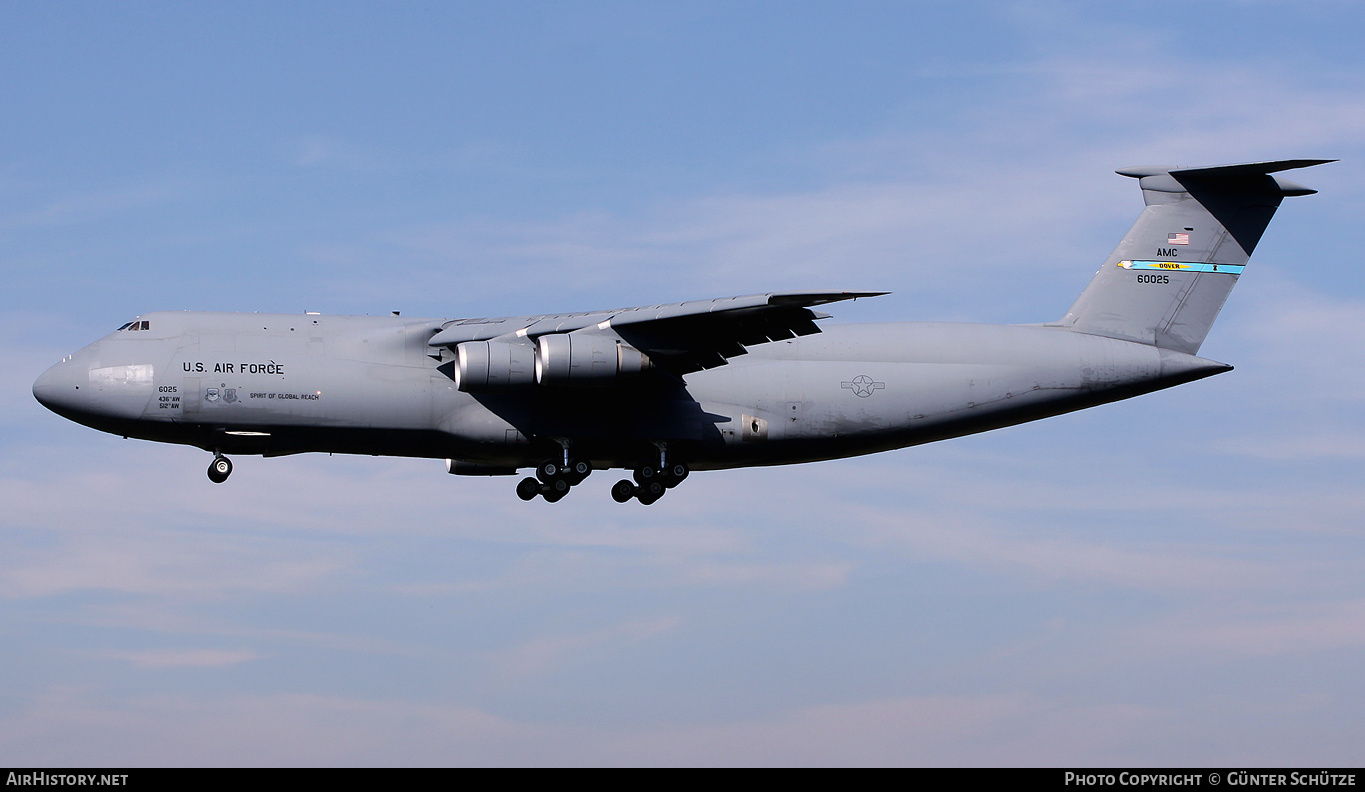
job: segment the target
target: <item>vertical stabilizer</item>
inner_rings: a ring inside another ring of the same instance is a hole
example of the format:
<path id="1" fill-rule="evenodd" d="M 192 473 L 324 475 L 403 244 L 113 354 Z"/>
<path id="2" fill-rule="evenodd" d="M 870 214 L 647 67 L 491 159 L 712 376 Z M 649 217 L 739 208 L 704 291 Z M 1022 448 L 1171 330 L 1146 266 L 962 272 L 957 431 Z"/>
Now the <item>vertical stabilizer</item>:
<path id="1" fill-rule="evenodd" d="M 1272 173 L 1326 163 L 1334 160 L 1287 160 L 1201 168 L 1140 168 L 1120 170 L 1118 174 L 1138 178 L 1147 207 L 1059 324 L 1075 331 L 1139 342 L 1195 355 L 1283 197 L 1312 194 L 1316 192 Z"/>

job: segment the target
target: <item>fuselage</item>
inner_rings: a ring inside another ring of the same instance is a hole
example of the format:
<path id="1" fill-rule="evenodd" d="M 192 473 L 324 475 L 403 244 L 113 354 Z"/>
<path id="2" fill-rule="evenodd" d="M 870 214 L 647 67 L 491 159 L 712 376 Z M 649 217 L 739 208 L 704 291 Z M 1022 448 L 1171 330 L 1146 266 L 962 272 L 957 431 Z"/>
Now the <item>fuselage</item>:
<path id="1" fill-rule="evenodd" d="M 1145 393 L 1225 371 L 1229 366 L 1158 347 L 1052 327 L 940 323 L 827 325 L 817 334 L 760 345 L 718 367 L 676 377 L 658 371 L 613 388 L 527 386 L 489 393 L 462 393 L 452 376 L 452 351 L 426 343 L 450 320 L 395 317 L 160 312 L 147 315 L 78 351 L 46 371 L 33 386 L 36 398 L 55 412 L 89 426 L 126 437 L 193 445 L 218 453 L 279 455 L 310 452 L 411 456 L 453 460 L 459 472 L 507 472 L 530 466 L 568 446 L 597 468 L 631 467 L 666 446 L 695 470 L 793 463 L 872 453 L 1010 425 Z"/>
<path id="2" fill-rule="evenodd" d="M 596 469 L 631 468 L 633 478 L 612 485 L 612 499 L 651 504 L 695 470 L 787 464 L 869 454 L 1003 427 L 1123 399 L 1227 371 L 1232 367 L 1195 356 L 1283 198 L 1315 192 L 1276 174 L 1329 161 L 1298 159 L 1195 168 L 1131 168 L 1118 173 L 1138 179 L 1145 208 L 1061 320 L 1037 325 L 910 323 L 820 326 L 815 308 L 883 295 L 874 291 L 783 291 L 585 312 L 458 319 L 167 312 L 142 316 L 49 369 L 34 385 L 35 397 L 59 414 L 101 430 L 130 437 L 194 445 L 215 453 L 207 477 L 220 484 L 232 473 L 228 453 L 275 455 L 318 452 L 445 458 L 451 473 L 506 476 L 534 467 L 515 489 L 523 500 L 558 501 Z"/>

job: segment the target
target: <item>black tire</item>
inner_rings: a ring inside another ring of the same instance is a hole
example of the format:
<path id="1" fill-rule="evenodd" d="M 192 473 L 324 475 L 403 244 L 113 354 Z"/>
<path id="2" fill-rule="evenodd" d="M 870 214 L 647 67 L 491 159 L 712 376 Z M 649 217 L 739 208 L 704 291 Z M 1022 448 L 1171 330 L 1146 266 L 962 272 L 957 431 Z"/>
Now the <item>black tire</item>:
<path id="1" fill-rule="evenodd" d="M 536 477 L 542 482 L 548 484 L 561 476 L 563 469 L 559 463 L 552 461 L 547 461 L 541 463 L 536 470 Z"/>
<path id="2" fill-rule="evenodd" d="M 559 478 L 550 482 L 545 485 L 545 493 L 548 500 L 550 494 L 554 494 L 561 497 L 569 491 L 571 484 L 565 479 Z"/>
<path id="3" fill-rule="evenodd" d="M 529 501 L 535 498 L 540 492 L 541 483 L 534 478 L 526 477 L 517 485 L 516 490 L 518 497 L 524 501 Z"/>
<path id="4" fill-rule="evenodd" d="M 568 473 L 574 485 L 576 485 L 585 479 L 592 471 L 592 466 L 587 460 L 572 460 L 568 467 Z"/>
<path id="5" fill-rule="evenodd" d="M 210 480 L 215 483 L 221 483 L 225 482 L 232 472 L 232 463 L 226 457 L 218 456 L 210 463 L 207 475 Z"/>
<path id="6" fill-rule="evenodd" d="M 641 464 L 634 470 L 633 477 L 637 484 L 643 485 L 651 481 L 657 480 L 659 473 L 658 467 L 648 464 Z"/>
<path id="7" fill-rule="evenodd" d="M 561 492 L 552 490 L 548 490 L 543 493 L 544 500 L 549 503 L 555 503 L 564 497 L 568 490 L 566 489 Z"/>
<path id="8" fill-rule="evenodd" d="M 671 463 L 660 472 L 660 480 L 664 483 L 665 487 L 670 489 L 675 487 L 688 477 L 689 469 L 685 464 L 679 463 Z"/>
<path id="9" fill-rule="evenodd" d="M 611 490 L 611 497 L 618 503 L 624 503 L 636 496 L 636 486 L 629 480 L 623 479 L 614 484 Z"/>
<path id="10" fill-rule="evenodd" d="M 642 505 L 650 505 L 660 499 L 666 490 L 660 482 L 656 481 L 637 489 L 636 497 Z"/>

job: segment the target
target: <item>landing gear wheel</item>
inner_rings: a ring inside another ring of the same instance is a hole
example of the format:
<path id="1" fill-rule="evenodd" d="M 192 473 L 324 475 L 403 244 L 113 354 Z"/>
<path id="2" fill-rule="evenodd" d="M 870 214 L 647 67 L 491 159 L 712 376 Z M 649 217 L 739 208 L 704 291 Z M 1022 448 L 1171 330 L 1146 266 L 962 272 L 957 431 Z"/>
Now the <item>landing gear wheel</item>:
<path id="1" fill-rule="evenodd" d="M 551 460 L 541 463 L 536 469 L 536 477 L 543 483 L 548 484 L 562 475 L 564 469 L 559 463 Z"/>
<path id="2" fill-rule="evenodd" d="M 215 483 L 221 483 L 225 482 L 232 472 L 232 463 L 226 457 L 220 456 L 215 456 L 208 469 L 207 474 L 209 479 Z"/>
<path id="3" fill-rule="evenodd" d="M 657 479 L 641 485 L 636 489 L 636 496 L 641 503 L 645 505 L 650 505 L 659 499 L 665 493 L 666 488 L 662 482 Z"/>
<path id="4" fill-rule="evenodd" d="M 553 494 L 556 500 L 568 493 L 571 485 L 566 479 L 560 478 L 546 484 L 542 488 L 542 492 L 548 501 Z"/>
<path id="5" fill-rule="evenodd" d="M 663 472 L 665 483 L 668 488 L 672 488 L 676 486 L 686 479 L 690 472 L 688 466 L 682 463 L 672 463 L 665 468 Z"/>
<path id="6" fill-rule="evenodd" d="M 624 503 L 628 501 L 636 495 L 636 486 L 629 480 L 623 479 L 614 484 L 611 490 L 611 497 L 618 503 Z"/>
<path id="7" fill-rule="evenodd" d="M 641 464 L 633 471 L 633 477 L 636 483 L 643 486 L 649 482 L 657 480 L 659 476 L 659 470 L 656 466 L 649 464 Z"/>
<path id="8" fill-rule="evenodd" d="M 540 492 L 541 484 L 536 478 L 526 477 L 517 485 L 516 490 L 518 497 L 524 501 L 529 501 L 535 498 Z"/>
<path id="9" fill-rule="evenodd" d="M 584 460 L 570 460 L 569 464 L 566 466 L 564 475 L 568 478 L 571 484 L 575 486 L 583 481 L 592 471 L 592 465 L 588 462 Z"/>
<path id="10" fill-rule="evenodd" d="M 562 491 L 560 491 L 549 489 L 543 492 L 544 500 L 549 503 L 554 503 L 563 498 L 568 491 L 567 487 Z"/>

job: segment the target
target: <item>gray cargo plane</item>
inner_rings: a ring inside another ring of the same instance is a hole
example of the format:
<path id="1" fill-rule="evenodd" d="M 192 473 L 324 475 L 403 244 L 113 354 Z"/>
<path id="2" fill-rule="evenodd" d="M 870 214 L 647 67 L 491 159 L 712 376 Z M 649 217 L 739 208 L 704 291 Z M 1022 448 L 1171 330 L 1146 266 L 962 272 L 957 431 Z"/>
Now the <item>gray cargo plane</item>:
<path id="1" fill-rule="evenodd" d="M 651 504 L 694 471 L 797 463 L 873 453 L 999 428 L 1140 395 L 1227 371 L 1231 366 L 1195 356 L 1282 198 L 1316 192 L 1273 173 L 1332 161 L 1303 159 L 1198 168 L 1133 168 L 1117 172 L 1138 179 L 1147 207 L 1064 317 L 1052 323 L 1010 326 L 956 323 L 899 323 L 820 327 L 815 307 L 885 292 L 786 292 L 583 313 L 464 319 L 162 312 L 142 315 L 48 369 L 32 386 L 36 399 L 60 416 L 124 437 L 194 445 L 214 454 L 207 476 L 221 484 L 233 470 L 227 454 L 283 455 L 312 452 L 445 458 L 450 474 L 507 475 L 534 468 L 515 488 L 520 498 L 557 501 L 594 471 L 621 467 L 634 473 L 611 486 L 613 499 Z"/>

